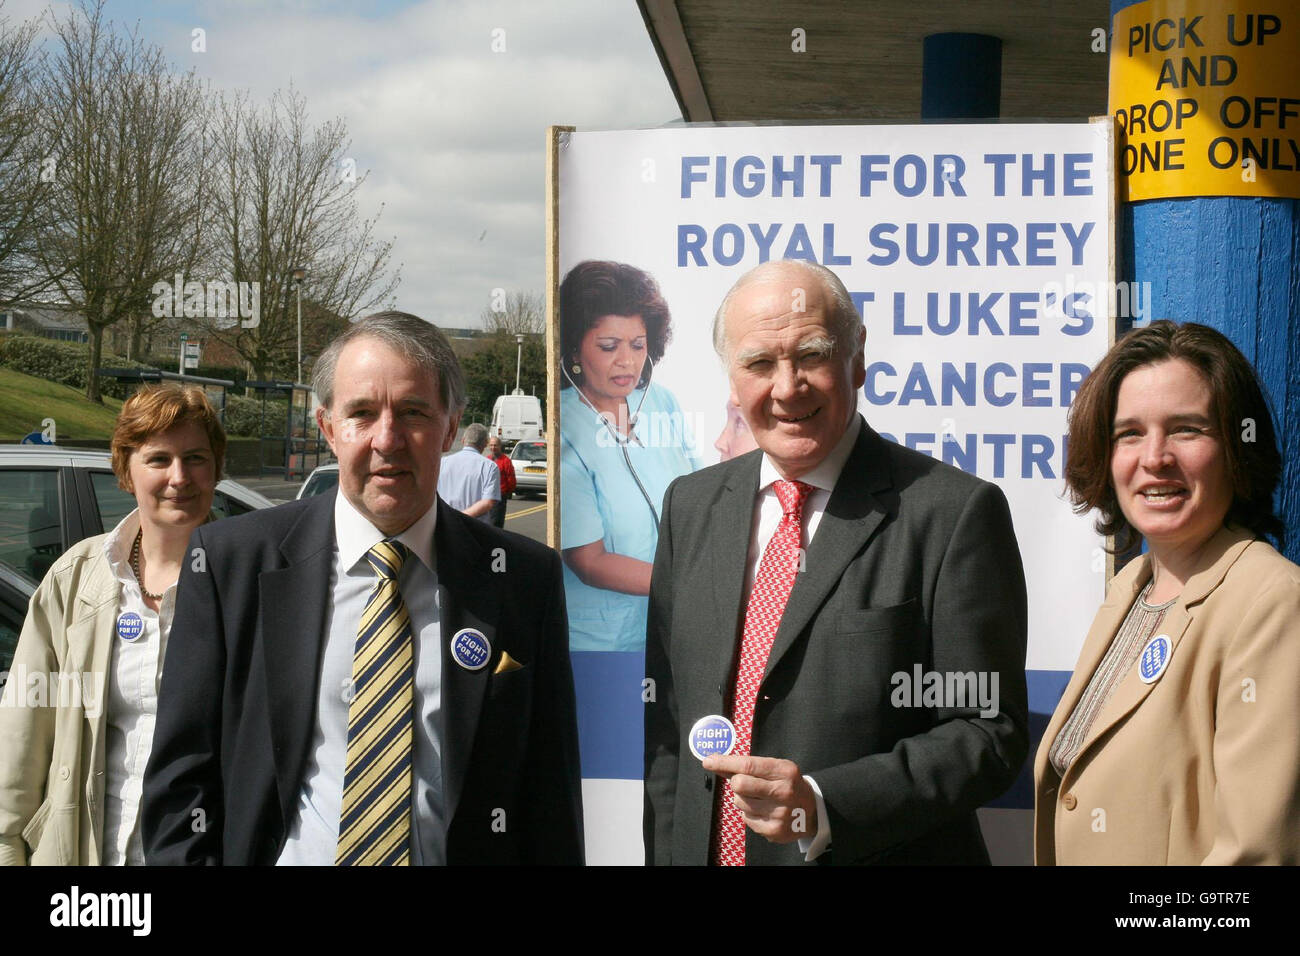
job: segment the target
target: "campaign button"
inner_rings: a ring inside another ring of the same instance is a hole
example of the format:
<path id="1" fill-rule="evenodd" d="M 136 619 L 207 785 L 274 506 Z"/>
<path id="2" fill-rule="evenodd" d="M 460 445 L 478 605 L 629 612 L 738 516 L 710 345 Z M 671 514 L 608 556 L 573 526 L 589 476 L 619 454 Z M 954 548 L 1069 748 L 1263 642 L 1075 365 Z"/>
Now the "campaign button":
<path id="1" fill-rule="evenodd" d="M 469 671 L 478 671 L 486 665 L 491 653 L 490 643 L 481 631 L 471 628 L 463 628 L 454 635 L 451 642 L 451 651 L 454 661 Z"/>
<path id="2" fill-rule="evenodd" d="M 1169 637 L 1163 633 L 1152 638 L 1144 647 L 1139 658 L 1139 676 L 1143 683 L 1149 684 L 1153 683 L 1161 677 L 1169 663 L 1172 647 Z"/>
<path id="3" fill-rule="evenodd" d="M 698 720 L 693 726 L 688 736 L 688 748 L 701 761 L 711 756 L 725 756 L 731 752 L 736 742 L 736 734 L 735 727 L 729 719 L 720 715 L 709 715 Z"/>
<path id="4" fill-rule="evenodd" d="M 144 629 L 144 622 L 142 616 L 133 611 L 125 611 L 117 618 L 116 627 L 116 632 L 121 639 L 128 642 L 133 642 L 140 637 Z"/>

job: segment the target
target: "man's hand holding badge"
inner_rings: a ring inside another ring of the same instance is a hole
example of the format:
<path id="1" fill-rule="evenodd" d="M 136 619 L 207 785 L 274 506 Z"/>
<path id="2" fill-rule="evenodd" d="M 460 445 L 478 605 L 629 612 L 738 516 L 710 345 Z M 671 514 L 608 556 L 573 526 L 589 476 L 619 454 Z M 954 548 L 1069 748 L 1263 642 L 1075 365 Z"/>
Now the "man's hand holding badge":
<path id="1" fill-rule="evenodd" d="M 818 826 L 817 803 L 815 793 L 794 762 L 778 758 L 730 755 L 735 743 L 735 728 L 727 718 L 712 714 L 696 722 L 688 738 L 690 751 L 702 761 L 702 767 L 730 783 L 733 804 L 741 813 L 747 827 L 773 843 L 787 844 L 816 834 Z"/>

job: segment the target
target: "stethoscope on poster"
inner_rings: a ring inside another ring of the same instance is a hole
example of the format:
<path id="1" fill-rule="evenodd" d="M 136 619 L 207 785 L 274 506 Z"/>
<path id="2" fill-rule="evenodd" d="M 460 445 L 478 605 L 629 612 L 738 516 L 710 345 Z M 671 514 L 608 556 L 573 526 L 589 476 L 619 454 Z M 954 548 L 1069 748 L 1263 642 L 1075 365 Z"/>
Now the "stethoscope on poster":
<path id="1" fill-rule="evenodd" d="M 659 521 L 656 507 L 651 497 L 646 490 L 633 465 L 627 450 L 628 444 L 635 439 L 640 444 L 635 437 L 634 432 L 639 415 L 651 386 L 650 376 L 653 372 L 653 363 L 647 354 L 646 361 L 649 372 L 644 390 L 637 407 L 628 420 L 628 435 L 624 436 L 611 424 L 610 416 L 597 410 L 573 380 L 565 363 L 561 363 L 562 372 L 576 392 L 581 402 L 591 410 L 615 440 L 622 453 L 627 468 L 650 510 L 656 537 L 658 533 Z"/>

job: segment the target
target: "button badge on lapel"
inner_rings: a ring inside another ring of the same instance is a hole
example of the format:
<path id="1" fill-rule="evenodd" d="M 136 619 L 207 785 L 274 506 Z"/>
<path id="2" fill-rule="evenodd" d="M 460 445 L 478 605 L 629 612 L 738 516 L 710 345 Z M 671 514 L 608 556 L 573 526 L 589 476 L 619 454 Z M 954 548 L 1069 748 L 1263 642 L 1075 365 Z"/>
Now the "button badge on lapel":
<path id="1" fill-rule="evenodd" d="M 1170 638 L 1165 634 L 1159 634 L 1152 638 L 1144 647 L 1139 658 L 1139 676 L 1143 683 L 1152 684 L 1161 677 L 1168 665 L 1172 650 Z"/>
<path id="2" fill-rule="evenodd" d="M 481 670 L 487 663 L 491 655 L 491 644 L 482 632 L 473 628 L 465 628 L 456 632 L 451 641 L 450 647 L 453 659 L 466 670 L 473 671 Z"/>

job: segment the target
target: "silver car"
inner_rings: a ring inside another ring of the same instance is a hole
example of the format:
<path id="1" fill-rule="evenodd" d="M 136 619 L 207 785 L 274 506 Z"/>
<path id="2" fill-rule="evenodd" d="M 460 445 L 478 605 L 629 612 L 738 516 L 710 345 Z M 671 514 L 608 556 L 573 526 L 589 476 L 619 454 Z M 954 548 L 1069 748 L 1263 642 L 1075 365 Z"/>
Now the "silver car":
<path id="1" fill-rule="evenodd" d="M 31 578 L 6 564 L 0 561 L 0 686 L 2 686 L 13 658 L 31 597 L 37 585 Z"/>
<path id="2" fill-rule="evenodd" d="M 524 498 L 546 493 L 547 483 L 547 444 L 544 439 L 522 440 L 515 445 L 510 454 L 516 477 L 516 494 Z"/>
<path id="3" fill-rule="evenodd" d="M 79 540 L 111 530 L 122 518 L 136 508 L 136 499 L 118 487 L 108 452 L 42 445 L 0 445 L 0 560 L 35 581 L 40 581 L 56 559 Z M 220 518 L 271 507 L 276 503 L 232 480 L 223 480 L 216 485 L 212 509 Z"/>
<path id="4" fill-rule="evenodd" d="M 339 466 L 336 462 L 330 464 L 322 465 L 313 470 L 298 491 L 296 498 L 301 499 L 331 492 L 339 485 Z"/>

